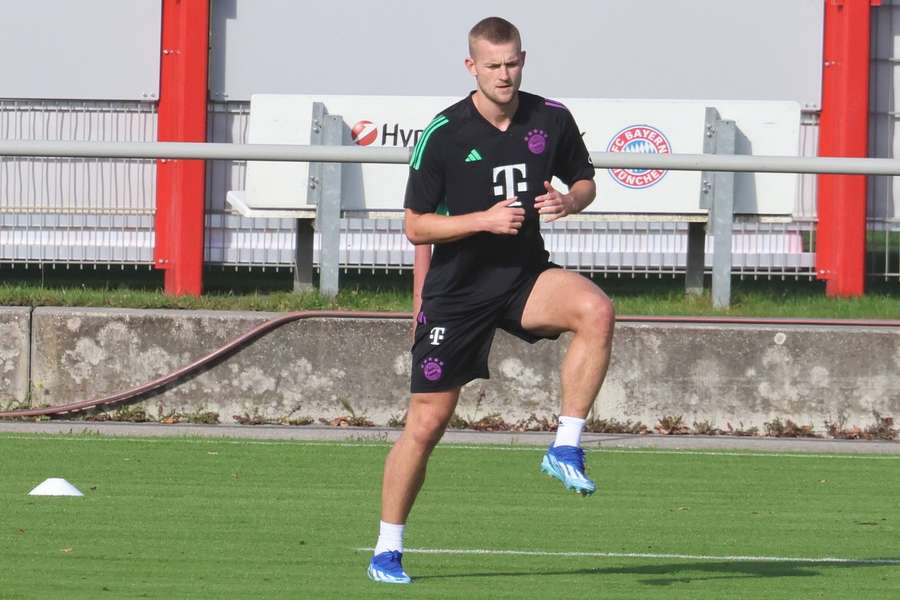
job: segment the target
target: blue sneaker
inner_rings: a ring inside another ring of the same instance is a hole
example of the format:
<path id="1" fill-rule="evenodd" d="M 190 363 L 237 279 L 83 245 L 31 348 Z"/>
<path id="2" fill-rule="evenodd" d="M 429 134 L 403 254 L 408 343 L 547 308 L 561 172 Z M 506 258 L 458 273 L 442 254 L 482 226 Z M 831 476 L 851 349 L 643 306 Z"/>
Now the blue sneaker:
<path id="1" fill-rule="evenodd" d="M 584 452 L 581 448 L 573 446 L 551 446 L 543 458 L 541 464 L 541 471 L 561 481 L 567 490 L 572 490 L 585 496 L 589 496 L 595 492 L 596 486 L 594 482 L 585 475 Z"/>
<path id="2" fill-rule="evenodd" d="M 368 577 L 372 580 L 378 582 L 401 584 L 407 584 L 411 583 L 411 579 L 404 571 L 401 563 L 402 553 L 398 551 L 387 551 L 373 556 L 367 571 Z"/>

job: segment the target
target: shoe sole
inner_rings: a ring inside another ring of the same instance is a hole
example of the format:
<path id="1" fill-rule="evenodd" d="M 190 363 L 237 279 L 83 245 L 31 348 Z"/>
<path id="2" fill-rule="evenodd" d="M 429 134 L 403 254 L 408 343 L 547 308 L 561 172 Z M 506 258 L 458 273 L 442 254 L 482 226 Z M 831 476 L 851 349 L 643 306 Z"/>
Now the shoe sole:
<path id="1" fill-rule="evenodd" d="M 577 485 L 566 482 L 565 477 L 558 473 L 549 463 L 545 455 L 542 461 L 541 466 L 541 471 L 551 477 L 561 482 L 567 490 L 573 491 L 585 497 L 591 496 L 596 490 L 581 488 Z"/>
<path id="2" fill-rule="evenodd" d="M 401 584 L 411 584 L 411 579 L 403 580 L 399 580 L 389 575 L 385 574 L 383 575 L 388 579 L 380 579 L 375 576 L 375 571 L 370 564 L 367 570 L 367 575 L 369 579 L 373 581 L 378 583 Z"/>

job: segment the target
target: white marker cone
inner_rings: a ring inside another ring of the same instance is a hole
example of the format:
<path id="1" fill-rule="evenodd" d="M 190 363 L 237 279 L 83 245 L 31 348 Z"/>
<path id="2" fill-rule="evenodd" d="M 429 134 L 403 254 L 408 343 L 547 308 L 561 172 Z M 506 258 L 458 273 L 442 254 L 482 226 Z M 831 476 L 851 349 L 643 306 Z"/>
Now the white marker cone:
<path id="1" fill-rule="evenodd" d="M 83 496 L 83 493 L 74 486 L 64 479 L 60 478 L 49 478 L 30 491 L 28 495 L 35 496 Z"/>

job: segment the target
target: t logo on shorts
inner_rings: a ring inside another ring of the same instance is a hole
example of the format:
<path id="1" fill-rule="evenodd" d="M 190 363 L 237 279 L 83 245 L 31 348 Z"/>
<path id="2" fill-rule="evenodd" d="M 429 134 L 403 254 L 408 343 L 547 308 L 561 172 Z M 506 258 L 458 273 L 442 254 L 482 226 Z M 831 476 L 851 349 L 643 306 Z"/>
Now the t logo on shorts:
<path id="1" fill-rule="evenodd" d="M 493 183 L 496 184 L 493 189 L 494 196 L 502 198 L 510 198 L 514 196 L 519 192 L 526 192 L 528 189 L 527 182 L 526 163 L 518 163 L 520 164 L 498 166 L 493 169 Z M 521 174 L 521 178 L 517 181 L 516 174 Z"/>
<path id="2" fill-rule="evenodd" d="M 431 345 L 439 345 L 442 340 L 444 339 L 444 335 L 446 330 L 444 327 L 433 327 L 429 334 L 431 341 Z"/>

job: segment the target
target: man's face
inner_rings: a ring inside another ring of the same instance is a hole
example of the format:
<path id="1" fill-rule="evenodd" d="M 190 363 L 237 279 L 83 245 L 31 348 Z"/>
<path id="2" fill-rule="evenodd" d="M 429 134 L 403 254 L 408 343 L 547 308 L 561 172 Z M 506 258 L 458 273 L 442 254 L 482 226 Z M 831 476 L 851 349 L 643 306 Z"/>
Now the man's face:
<path id="1" fill-rule="evenodd" d="M 472 48 L 472 56 L 466 59 L 466 65 L 471 74 L 475 77 L 479 90 L 490 100 L 499 105 L 505 105 L 514 100 L 521 83 L 525 54 L 517 42 L 510 42 L 495 44 L 483 39 L 476 39 Z"/>

